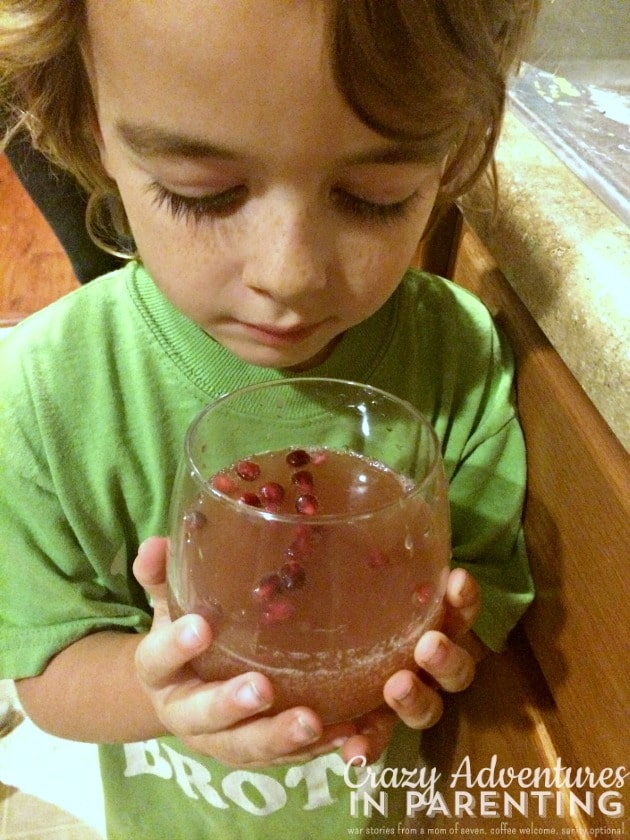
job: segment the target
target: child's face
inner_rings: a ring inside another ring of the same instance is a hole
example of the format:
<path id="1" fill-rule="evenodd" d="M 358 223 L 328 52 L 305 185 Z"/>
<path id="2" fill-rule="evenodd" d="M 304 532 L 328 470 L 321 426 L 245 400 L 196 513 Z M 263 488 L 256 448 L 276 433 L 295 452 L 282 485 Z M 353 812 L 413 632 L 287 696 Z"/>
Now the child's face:
<path id="1" fill-rule="evenodd" d="M 153 0 L 88 0 L 90 60 L 103 162 L 118 185 L 142 260 L 164 294 L 211 336 L 247 362 L 265 366 L 304 369 L 324 359 L 341 333 L 374 313 L 398 286 L 433 207 L 442 165 L 421 163 L 412 146 L 385 139 L 364 125 L 345 103 L 333 84 L 324 36 L 324 6 L 321 0 L 286 2 L 275 0 Z"/>

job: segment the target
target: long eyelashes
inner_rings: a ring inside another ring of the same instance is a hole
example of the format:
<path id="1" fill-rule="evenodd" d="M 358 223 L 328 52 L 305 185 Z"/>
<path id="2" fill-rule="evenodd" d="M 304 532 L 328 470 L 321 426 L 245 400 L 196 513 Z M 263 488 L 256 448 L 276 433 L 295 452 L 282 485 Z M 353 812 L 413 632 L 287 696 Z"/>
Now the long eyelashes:
<path id="1" fill-rule="evenodd" d="M 248 190 L 243 184 L 218 193 L 196 197 L 186 196 L 170 191 L 155 181 L 148 189 L 153 193 L 153 201 L 157 207 L 165 207 L 175 219 L 187 222 L 199 223 L 206 219 L 227 217 L 240 208 L 247 198 Z M 418 195 L 417 191 L 402 200 L 391 203 L 379 203 L 368 201 L 341 189 L 335 189 L 332 194 L 334 205 L 342 213 L 362 221 L 383 224 L 401 219 L 412 209 Z"/>
<path id="2" fill-rule="evenodd" d="M 173 217 L 177 220 L 190 221 L 198 223 L 207 218 L 220 218 L 231 214 L 244 202 L 247 196 L 247 188 L 240 185 L 218 193 L 195 197 L 185 196 L 168 190 L 155 181 L 150 186 L 154 202 L 159 207 L 166 207 Z"/>
<path id="3" fill-rule="evenodd" d="M 377 203 L 368 201 L 343 190 L 335 190 L 333 194 L 336 205 L 342 212 L 368 222 L 385 223 L 402 219 L 412 208 L 418 195 L 416 191 L 402 200 L 391 203 Z"/>

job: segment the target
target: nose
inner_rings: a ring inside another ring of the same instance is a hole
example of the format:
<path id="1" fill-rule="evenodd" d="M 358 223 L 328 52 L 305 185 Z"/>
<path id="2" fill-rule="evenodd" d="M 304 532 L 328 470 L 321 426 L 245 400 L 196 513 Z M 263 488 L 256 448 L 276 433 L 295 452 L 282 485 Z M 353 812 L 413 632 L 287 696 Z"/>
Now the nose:
<path id="1" fill-rule="evenodd" d="M 290 304 L 309 295 L 322 291 L 327 285 L 328 263 L 328 245 L 325 230 L 315 222 L 314 213 L 301 201 L 285 197 L 272 207 L 260 208 L 260 215 L 251 231 L 256 246 L 250 250 L 251 257 L 244 269 L 244 282 L 249 288 L 285 304 Z"/>

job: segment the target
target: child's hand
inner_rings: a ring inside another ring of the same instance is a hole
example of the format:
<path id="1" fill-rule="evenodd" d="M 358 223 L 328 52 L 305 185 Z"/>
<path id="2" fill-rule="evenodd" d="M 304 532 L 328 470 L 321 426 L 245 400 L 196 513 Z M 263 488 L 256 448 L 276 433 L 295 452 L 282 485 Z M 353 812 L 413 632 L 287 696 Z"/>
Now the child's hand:
<path id="1" fill-rule="evenodd" d="M 390 677 L 384 688 L 384 696 L 388 704 L 401 720 L 410 727 L 418 730 L 430 728 L 440 719 L 443 707 L 440 691 L 457 692 L 466 689 L 474 677 L 476 662 L 486 654 L 485 647 L 470 630 L 481 608 L 481 593 L 474 579 L 464 569 L 453 569 L 449 576 L 444 602 L 444 615 L 440 631 L 432 630 L 425 633 L 415 647 L 415 659 L 422 673 L 418 674 L 411 671 L 400 671 Z M 346 762 L 363 755 L 372 762 L 379 756 L 378 747 L 384 742 L 388 742 L 397 719 L 385 705 L 355 722 L 359 734 L 348 739 L 341 748 L 341 755 Z"/>
<path id="2" fill-rule="evenodd" d="M 190 660 L 207 649 L 212 642 L 212 633 L 208 624 L 198 615 L 187 615 L 171 623 L 166 602 L 166 539 L 152 538 L 143 543 L 134 564 L 134 575 L 153 600 L 154 614 L 152 628 L 136 649 L 136 667 L 141 682 L 165 731 L 176 736 L 194 751 L 212 756 L 228 766 L 251 767 L 304 760 L 333 750 L 357 731 L 352 721 L 325 728 L 314 711 L 304 707 L 297 707 L 272 716 L 255 717 L 273 704 L 273 690 L 270 681 L 261 673 L 248 673 L 223 682 L 208 683 L 200 679 L 190 665 Z M 388 732 L 377 740 L 375 748 L 380 751 L 387 745 Z"/>
<path id="3" fill-rule="evenodd" d="M 408 671 L 401 671 L 391 677 L 385 687 L 385 699 L 404 722 L 412 728 L 421 729 L 429 728 L 437 722 L 442 712 L 442 700 L 437 688 L 449 692 L 463 691 L 471 683 L 475 672 L 475 662 L 480 656 L 483 646 L 478 640 L 476 650 L 474 644 L 475 639 L 469 631 L 481 607 L 480 591 L 474 579 L 463 569 L 453 569 L 449 575 L 444 603 L 445 611 L 441 629 L 426 632 L 420 639 L 415 650 L 415 659 L 426 680 Z"/>
<path id="4" fill-rule="evenodd" d="M 375 761 L 388 744 L 396 721 L 395 715 L 385 706 L 356 720 L 325 727 L 313 710 L 301 706 L 275 715 L 260 716 L 273 704 L 273 687 L 263 674 L 253 672 L 222 682 L 207 683 L 199 678 L 188 663 L 211 645 L 211 629 L 199 615 L 187 615 L 171 623 L 166 602 L 166 540 L 152 537 L 142 545 L 134 565 L 134 575 L 152 598 L 154 610 L 153 628 L 137 648 L 136 667 L 142 684 L 166 732 L 175 735 L 192 749 L 232 766 L 255 767 L 306 760 L 339 747 L 345 762 L 361 755 Z M 460 691 L 467 687 L 474 675 L 474 657 L 454 641 L 467 633 L 480 608 L 480 595 L 476 583 L 465 571 L 458 569 L 450 573 L 445 600 L 445 614 L 441 631 L 429 631 L 423 635 L 416 646 L 415 657 L 419 666 L 433 683 L 433 687 L 411 671 L 399 671 L 387 681 L 384 692 L 387 703 L 408 726 L 418 729 L 431 727 L 441 716 L 442 704 L 438 689 Z"/>

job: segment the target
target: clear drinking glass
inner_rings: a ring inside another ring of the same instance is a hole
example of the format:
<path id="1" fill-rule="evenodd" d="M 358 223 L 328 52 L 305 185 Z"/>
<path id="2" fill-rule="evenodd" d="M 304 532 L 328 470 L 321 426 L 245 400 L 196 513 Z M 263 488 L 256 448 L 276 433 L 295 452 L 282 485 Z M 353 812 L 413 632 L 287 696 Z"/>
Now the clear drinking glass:
<path id="1" fill-rule="evenodd" d="M 193 662 L 203 679 L 222 680 L 253 669 L 270 676 L 277 697 L 272 712 L 302 704 L 317 710 L 326 724 L 354 717 L 380 706 L 386 678 L 401 668 L 414 667 L 413 650 L 420 635 L 439 621 L 450 557 L 450 533 L 446 482 L 436 435 L 427 420 L 409 404 L 374 387 L 340 380 L 303 378 L 279 380 L 243 389 L 217 399 L 196 417 L 189 428 L 172 498 L 168 571 L 169 606 L 173 619 L 191 611 L 205 616 L 215 635 L 210 649 Z"/>

